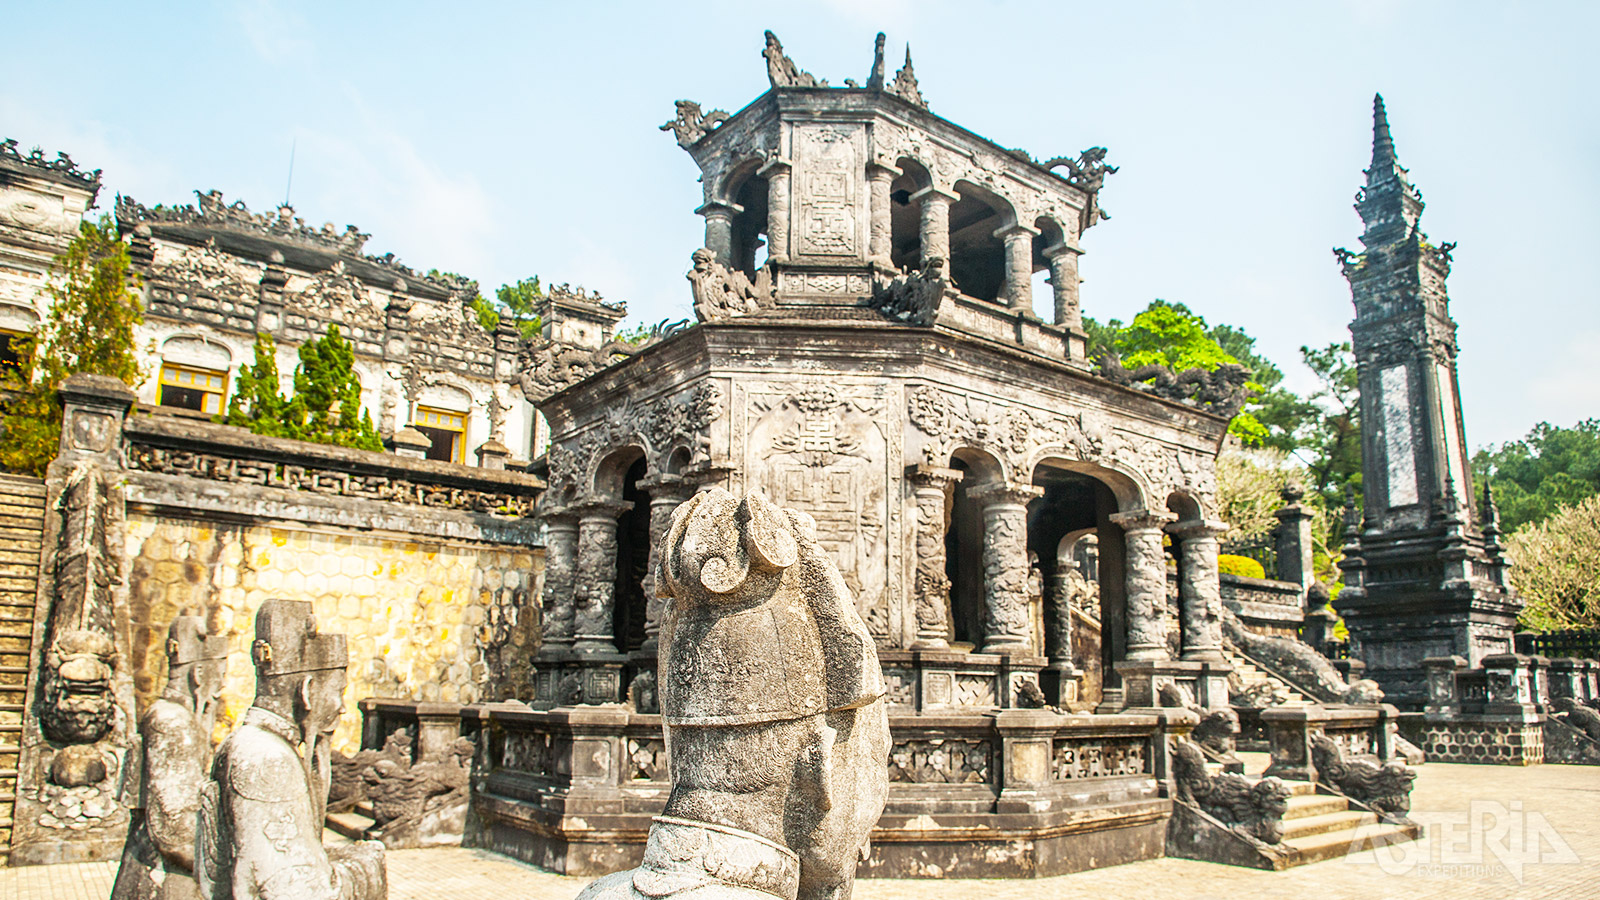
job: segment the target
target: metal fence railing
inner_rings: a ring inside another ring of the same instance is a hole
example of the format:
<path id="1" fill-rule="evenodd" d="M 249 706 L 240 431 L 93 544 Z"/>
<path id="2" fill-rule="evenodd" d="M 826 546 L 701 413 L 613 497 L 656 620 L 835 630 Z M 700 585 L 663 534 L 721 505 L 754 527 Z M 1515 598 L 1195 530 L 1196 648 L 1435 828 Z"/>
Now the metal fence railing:
<path id="1" fill-rule="evenodd" d="M 1593 659 L 1600 659 L 1600 628 L 1577 628 L 1541 633 L 1522 632 L 1515 635 L 1517 652 L 1526 655 L 1537 655 L 1554 658 L 1567 657 Z"/>

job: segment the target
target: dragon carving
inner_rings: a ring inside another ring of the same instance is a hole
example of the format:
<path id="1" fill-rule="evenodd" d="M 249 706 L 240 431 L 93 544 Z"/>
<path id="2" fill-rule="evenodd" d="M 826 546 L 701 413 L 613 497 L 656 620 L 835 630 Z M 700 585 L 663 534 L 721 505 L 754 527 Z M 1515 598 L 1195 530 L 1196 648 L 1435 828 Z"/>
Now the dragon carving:
<path id="1" fill-rule="evenodd" d="M 1288 786 L 1277 777 L 1267 777 L 1254 781 L 1242 775 L 1227 773 L 1212 775 L 1205 770 L 1206 759 L 1199 745 L 1189 740 L 1179 740 L 1174 749 L 1172 762 L 1178 801 L 1197 807 L 1242 836 L 1266 844 L 1278 844 L 1284 837 L 1283 817 L 1287 809 L 1290 793 Z"/>
<path id="2" fill-rule="evenodd" d="M 1179 373 L 1159 364 L 1148 364 L 1132 369 L 1126 368 L 1115 352 L 1107 352 L 1102 359 L 1098 374 L 1114 383 L 1144 391 L 1166 399 L 1198 406 L 1214 414 L 1232 418 L 1254 394 L 1248 383 L 1252 373 L 1247 367 L 1236 364 L 1225 364 L 1210 372 L 1199 368 L 1192 368 Z"/>
<path id="3" fill-rule="evenodd" d="M 1405 822 L 1411 805 L 1410 795 L 1417 773 L 1398 758 L 1381 764 L 1361 759 L 1347 759 L 1339 744 L 1324 735 L 1316 735 L 1312 741 L 1312 759 L 1318 781 L 1332 786 L 1345 795 L 1369 807 L 1387 821 Z"/>

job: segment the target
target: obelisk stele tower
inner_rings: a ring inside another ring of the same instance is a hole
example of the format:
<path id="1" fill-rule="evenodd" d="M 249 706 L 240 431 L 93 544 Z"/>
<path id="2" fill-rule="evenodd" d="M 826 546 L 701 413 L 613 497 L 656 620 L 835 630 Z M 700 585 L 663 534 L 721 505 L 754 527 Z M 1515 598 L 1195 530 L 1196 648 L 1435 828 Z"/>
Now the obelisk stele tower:
<path id="1" fill-rule="evenodd" d="M 1425 204 L 1397 159 L 1382 97 L 1375 99 L 1373 157 L 1355 207 L 1365 224 L 1362 253 L 1335 250 L 1351 288 L 1356 314 L 1351 326 L 1361 402 L 1364 514 L 1359 529 L 1351 527 L 1343 563 L 1345 587 L 1335 604 L 1350 630 L 1351 655 L 1364 661 L 1392 703 L 1420 709 L 1426 698 L 1422 659 L 1458 654 L 1475 666 L 1484 656 L 1511 651 L 1516 618 L 1523 605 L 1510 587 L 1497 541 L 1486 541 L 1476 513 L 1456 371 L 1456 323 L 1449 317 L 1446 287 L 1454 244 L 1432 245 L 1418 225 Z"/>

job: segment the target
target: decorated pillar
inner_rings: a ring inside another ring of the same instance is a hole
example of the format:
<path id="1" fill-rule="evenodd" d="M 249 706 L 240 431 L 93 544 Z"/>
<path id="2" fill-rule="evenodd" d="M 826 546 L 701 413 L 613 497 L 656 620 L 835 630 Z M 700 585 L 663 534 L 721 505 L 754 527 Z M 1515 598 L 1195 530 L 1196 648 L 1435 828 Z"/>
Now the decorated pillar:
<path id="1" fill-rule="evenodd" d="M 1029 584 L 1030 568 L 1027 544 L 1027 504 L 1044 493 L 1040 487 L 996 483 L 971 491 L 968 495 L 982 506 L 984 527 L 982 555 L 984 575 L 985 610 L 982 653 L 1030 653 L 1032 648 L 1029 609 Z"/>
<path id="2" fill-rule="evenodd" d="M 1164 525 L 1176 518 L 1170 513 L 1150 509 L 1111 514 L 1110 520 L 1125 530 L 1125 586 L 1127 621 L 1127 660 L 1163 660 L 1169 658 L 1164 617 L 1166 597 L 1166 570 L 1162 542 Z"/>
<path id="3" fill-rule="evenodd" d="M 916 503 L 916 564 L 914 585 L 916 634 L 912 649 L 940 649 L 948 646 L 950 584 L 946 571 L 946 537 L 950 521 L 948 498 L 951 488 L 964 477 L 962 471 L 921 464 L 908 467 L 907 477 L 913 486 Z"/>
<path id="4" fill-rule="evenodd" d="M 1054 302 L 1054 323 L 1075 330 L 1082 330 L 1082 322 L 1079 292 L 1078 257 L 1081 251 L 1076 247 L 1063 243 L 1051 246 L 1043 252 L 1050 264 L 1050 279 Z"/>
<path id="5" fill-rule="evenodd" d="M 948 278 L 949 268 L 949 216 L 950 204 L 958 198 L 954 195 L 933 187 L 927 187 L 913 194 L 910 199 L 921 204 L 920 238 L 922 251 L 921 261 L 924 266 L 935 257 L 944 261 L 940 269 L 941 276 Z"/>
<path id="6" fill-rule="evenodd" d="M 613 626 L 618 547 L 618 517 L 632 505 L 616 501 L 595 500 L 579 506 L 574 601 L 574 650 L 583 653 L 616 653 Z"/>
<path id="7" fill-rule="evenodd" d="M 710 202 L 695 211 L 705 218 L 705 248 L 713 254 L 717 262 L 724 266 L 732 267 L 732 217 L 743 209 L 733 204 Z"/>
<path id="8" fill-rule="evenodd" d="M 574 638 L 574 597 L 578 532 L 578 521 L 576 516 L 564 509 L 545 513 L 546 551 L 542 600 L 543 624 L 542 645 L 549 651 L 571 646 Z"/>
<path id="9" fill-rule="evenodd" d="M 767 224 L 768 258 L 775 262 L 786 262 L 789 257 L 789 230 L 792 181 L 791 174 L 792 166 L 789 161 L 779 158 L 769 162 L 757 173 L 768 181 L 768 220 Z"/>
<path id="10" fill-rule="evenodd" d="M 664 600 L 657 596 L 655 580 L 658 564 L 659 545 L 670 526 L 673 512 L 694 490 L 680 475 L 662 473 L 640 480 L 638 486 L 649 493 L 650 503 L 648 563 L 644 586 L 646 605 L 645 641 L 641 649 L 653 652 L 657 646 Z"/>
<path id="11" fill-rule="evenodd" d="M 890 189 L 894 178 L 900 174 L 898 169 L 874 163 L 867 166 L 867 174 L 869 185 L 870 213 L 869 226 L 869 256 L 873 261 L 885 266 L 891 266 L 891 238 L 892 234 Z"/>
<path id="12" fill-rule="evenodd" d="M 1032 314 L 1032 283 L 1033 237 L 1038 234 L 1038 230 L 1018 224 L 1004 227 L 993 233 L 1003 241 L 1005 250 L 1006 272 L 1004 296 L 1012 310 Z"/>
<path id="13" fill-rule="evenodd" d="M 1222 605 L 1217 559 L 1220 535 L 1226 532 L 1229 526 L 1220 522 L 1196 522 L 1179 525 L 1174 533 L 1180 540 L 1180 571 L 1179 586 L 1182 660 L 1223 660 L 1221 619 Z"/>

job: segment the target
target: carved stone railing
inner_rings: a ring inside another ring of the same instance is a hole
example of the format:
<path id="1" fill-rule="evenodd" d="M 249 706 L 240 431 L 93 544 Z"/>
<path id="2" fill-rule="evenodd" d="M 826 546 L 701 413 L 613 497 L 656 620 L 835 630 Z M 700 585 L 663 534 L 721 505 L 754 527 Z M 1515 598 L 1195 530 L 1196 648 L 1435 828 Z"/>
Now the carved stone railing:
<path id="1" fill-rule="evenodd" d="M 164 416 L 131 415 L 124 424 L 125 458 L 129 471 L 280 489 L 335 498 L 378 501 L 511 518 L 531 517 L 545 482 L 534 476 L 514 471 L 487 469 L 252 434 L 241 428 Z"/>
<path id="2" fill-rule="evenodd" d="M 1069 716 L 1042 709 L 890 715 L 889 799 L 873 837 L 874 859 L 866 865 L 875 874 L 913 873 L 919 847 L 946 842 L 1020 839 L 1032 831 L 1043 837 L 1097 826 L 1149 828 L 1157 846 L 1171 805 L 1163 791 L 1170 778 L 1170 746 L 1193 722 L 1192 714 Z M 589 706 L 534 710 L 518 702 L 461 707 L 463 734 L 476 729 L 480 745 L 475 794 L 477 832 L 468 831 L 467 845 L 488 847 L 572 874 L 626 869 L 641 852 L 651 816 L 659 814 L 671 789 L 660 716 L 636 713 L 624 706 Z M 392 701 L 369 701 L 385 722 L 405 716 Z M 938 815 L 942 830 L 929 834 L 924 822 Z"/>

